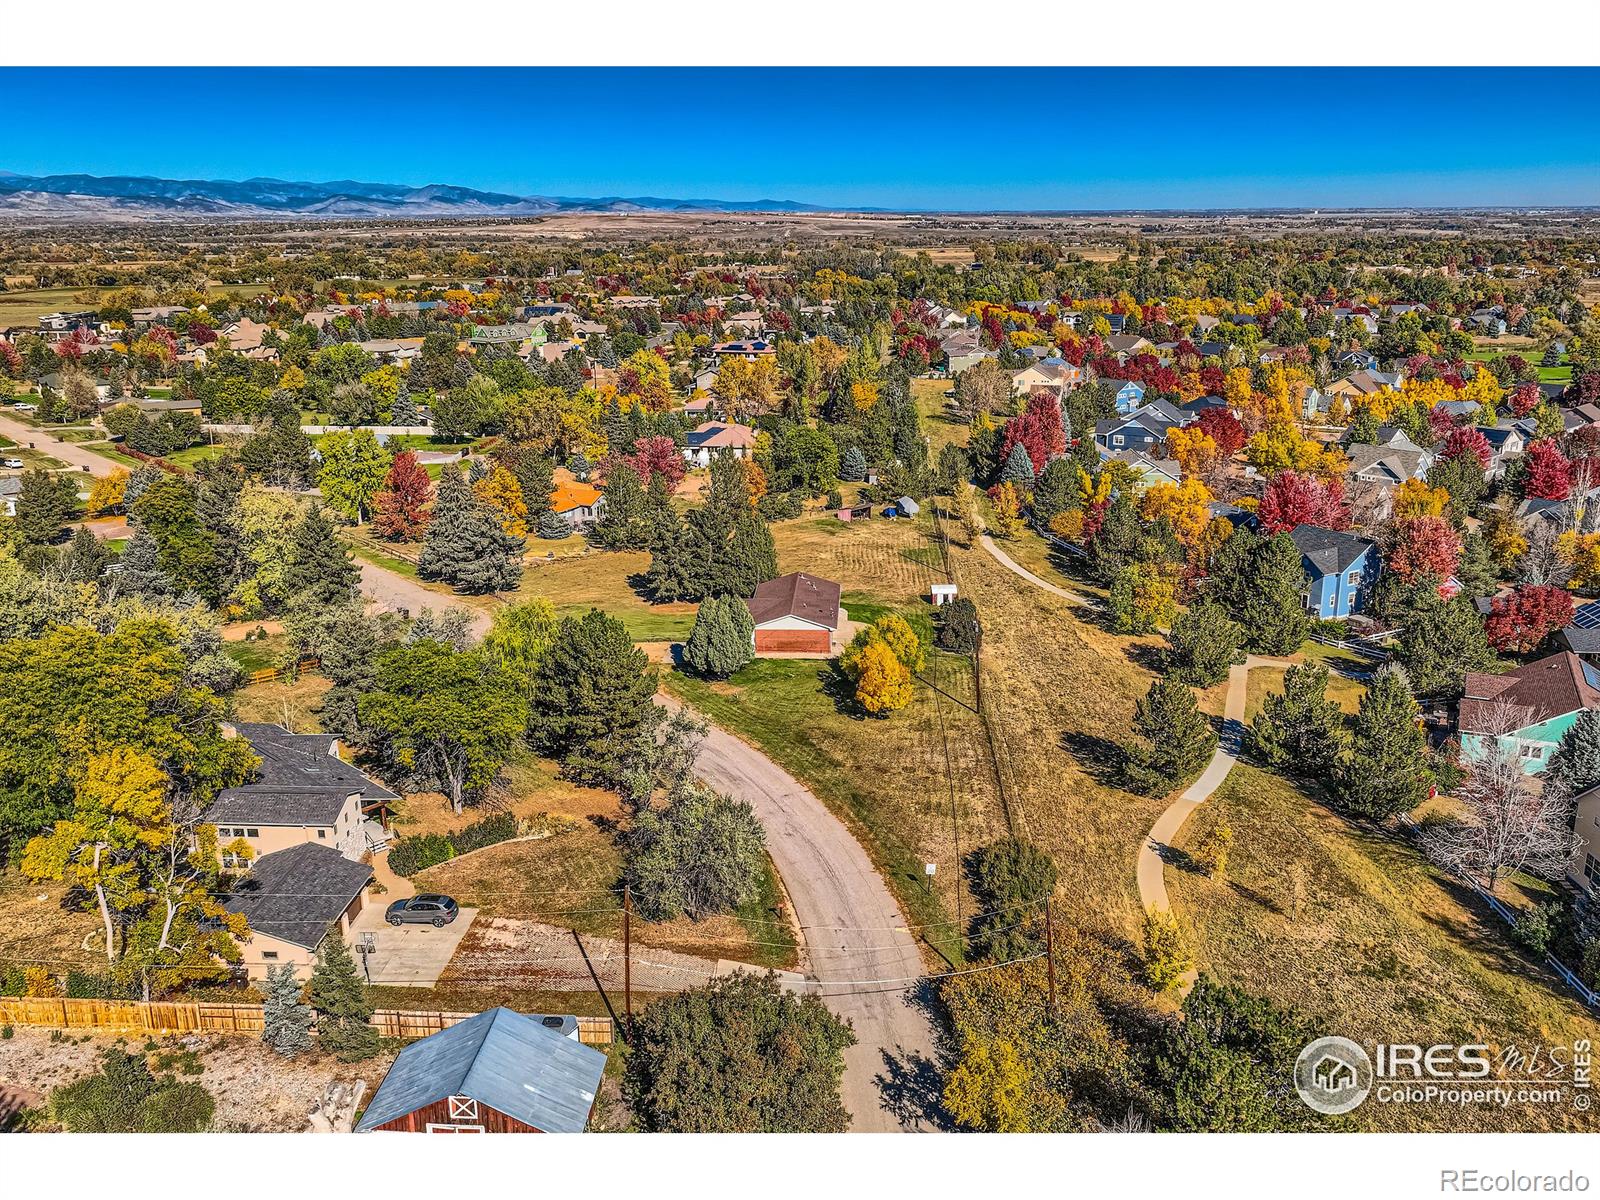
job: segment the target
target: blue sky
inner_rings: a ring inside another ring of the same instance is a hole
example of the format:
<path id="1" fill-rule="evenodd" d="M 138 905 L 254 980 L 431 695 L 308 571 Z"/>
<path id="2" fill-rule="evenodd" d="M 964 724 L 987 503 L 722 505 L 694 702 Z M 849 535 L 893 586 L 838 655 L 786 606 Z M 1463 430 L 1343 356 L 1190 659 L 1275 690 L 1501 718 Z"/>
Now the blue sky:
<path id="1" fill-rule="evenodd" d="M 23 174 L 72 173 L 456 184 L 518 194 L 796 200 L 828 205 L 936 209 L 1060 209 L 1314 206 L 1600 204 L 1600 69 L 1076 69 L 395 68 L 147 69 L 50 68 L 0 70 L 0 109 L 9 117 L 0 140 L 0 169 Z"/>

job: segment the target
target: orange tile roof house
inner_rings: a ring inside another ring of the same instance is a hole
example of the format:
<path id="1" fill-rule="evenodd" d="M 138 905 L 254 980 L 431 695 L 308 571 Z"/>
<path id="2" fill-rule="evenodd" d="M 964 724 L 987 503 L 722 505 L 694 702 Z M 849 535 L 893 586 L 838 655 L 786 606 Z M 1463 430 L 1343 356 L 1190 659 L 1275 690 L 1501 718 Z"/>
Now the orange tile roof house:
<path id="1" fill-rule="evenodd" d="M 754 446 L 756 431 L 745 425 L 715 421 L 707 421 L 689 433 L 683 453 L 692 466 L 708 467 L 713 456 L 728 454 L 741 459 L 750 457 Z"/>
<path id="2" fill-rule="evenodd" d="M 841 589 L 839 583 L 796 571 L 760 584 L 746 603 L 754 621 L 754 647 L 757 654 L 788 653 L 827 655 L 834 653 L 844 612 L 840 606 Z"/>
<path id="3" fill-rule="evenodd" d="M 594 522 L 603 514 L 605 502 L 601 490 L 585 482 L 575 480 L 558 483 L 550 495 L 550 505 L 553 512 L 564 520 L 575 531 Z"/>

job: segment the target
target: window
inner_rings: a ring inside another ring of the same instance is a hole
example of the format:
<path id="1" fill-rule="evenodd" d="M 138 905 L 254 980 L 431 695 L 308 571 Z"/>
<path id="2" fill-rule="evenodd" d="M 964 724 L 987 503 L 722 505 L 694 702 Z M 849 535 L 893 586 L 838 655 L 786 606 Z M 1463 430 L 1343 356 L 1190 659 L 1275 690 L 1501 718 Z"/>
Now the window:
<path id="1" fill-rule="evenodd" d="M 259 830 L 255 828 L 251 828 L 246 831 L 244 831 L 245 835 L 251 838 L 255 838 L 259 836 Z"/>
<path id="2" fill-rule="evenodd" d="M 262 951 L 262 960 L 277 960 L 279 956 L 277 951 L 264 951 Z"/>
<path id="3" fill-rule="evenodd" d="M 317 833 L 318 839 L 325 840 L 327 835 L 325 829 L 318 829 Z"/>
<path id="4" fill-rule="evenodd" d="M 1592 885 L 1600 885 L 1600 860 L 1592 854 L 1585 854 L 1584 875 Z"/>
<path id="5" fill-rule="evenodd" d="M 1356 585 L 1360 583 L 1362 574 L 1359 570 L 1353 570 L 1348 573 L 1347 582 L 1351 585 Z"/>

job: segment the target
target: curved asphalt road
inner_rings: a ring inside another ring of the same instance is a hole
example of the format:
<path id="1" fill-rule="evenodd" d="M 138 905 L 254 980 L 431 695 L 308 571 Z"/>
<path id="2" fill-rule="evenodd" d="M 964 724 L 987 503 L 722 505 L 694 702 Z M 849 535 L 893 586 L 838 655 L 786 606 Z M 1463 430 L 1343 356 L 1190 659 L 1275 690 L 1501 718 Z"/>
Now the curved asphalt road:
<path id="1" fill-rule="evenodd" d="M 30 447 L 79 470 L 86 469 L 93 476 L 106 476 L 114 471 L 127 469 L 121 464 L 81 445 L 63 440 L 46 431 L 0 415 L 0 434 L 25 448 Z"/>

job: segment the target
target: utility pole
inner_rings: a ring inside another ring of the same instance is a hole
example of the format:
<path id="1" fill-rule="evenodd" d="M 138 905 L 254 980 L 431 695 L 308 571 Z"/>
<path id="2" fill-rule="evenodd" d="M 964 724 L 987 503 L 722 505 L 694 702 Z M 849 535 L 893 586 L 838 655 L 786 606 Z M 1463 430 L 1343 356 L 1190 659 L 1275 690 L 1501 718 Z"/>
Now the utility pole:
<path id="1" fill-rule="evenodd" d="M 630 1045 L 633 1039 L 633 1018 L 631 994 L 631 889 L 625 886 L 624 893 L 623 919 L 624 962 L 625 1020 L 625 1039 Z"/>
<path id="2" fill-rule="evenodd" d="M 1045 903 L 1047 976 L 1048 982 L 1048 1012 L 1052 1023 L 1057 1017 L 1057 992 L 1053 950 L 1053 926 L 1050 901 L 1047 896 Z"/>
<path id="3" fill-rule="evenodd" d="M 982 679 L 981 656 L 982 632 L 981 622 L 974 620 L 974 633 L 975 637 L 973 655 L 975 691 L 975 706 L 978 712 L 982 714 Z"/>

